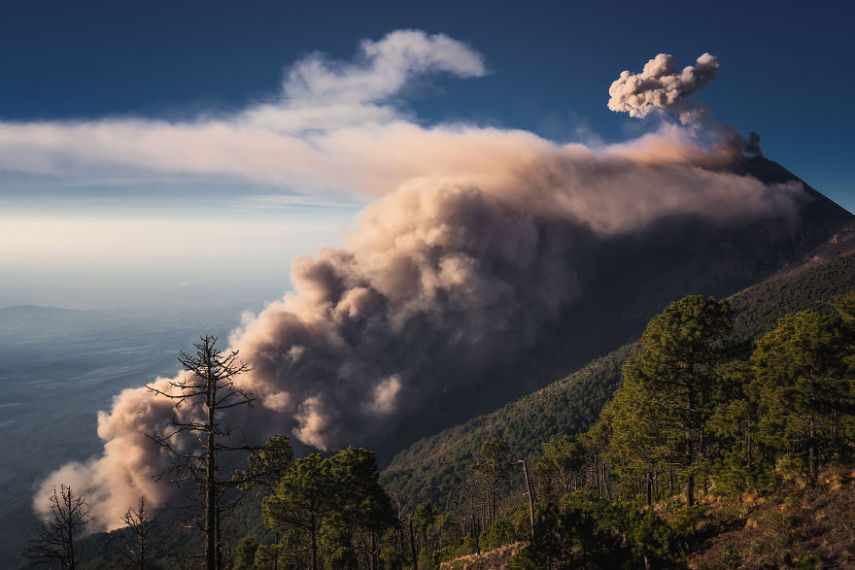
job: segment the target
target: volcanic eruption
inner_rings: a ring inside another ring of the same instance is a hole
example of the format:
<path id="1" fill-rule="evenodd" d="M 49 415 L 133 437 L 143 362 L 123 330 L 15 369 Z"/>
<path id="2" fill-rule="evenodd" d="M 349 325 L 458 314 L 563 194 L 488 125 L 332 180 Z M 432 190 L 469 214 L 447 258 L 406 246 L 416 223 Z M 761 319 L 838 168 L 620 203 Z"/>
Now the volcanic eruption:
<path id="1" fill-rule="evenodd" d="M 850 217 L 844 212 L 805 213 L 823 197 L 808 193 L 800 181 L 758 175 L 761 157 L 747 159 L 733 139 L 699 125 L 697 109 L 687 98 L 712 81 L 720 64 L 704 53 L 694 66 L 677 71 L 672 57 L 661 53 L 638 76 L 625 71 L 612 86 L 609 108 L 641 117 L 651 112 L 676 113 L 691 127 L 673 125 L 665 116 L 656 133 L 600 148 L 550 142 L 532 133 L 461 125 L 417 126 L 381 103 L 412 74 L 439 70 L 472 77 L 486 72 L 481 60 L 467 47 L 445 37 L 397 31 L 383 40 L 363 43 L 360 65 L 330 65 L 320 55 L 296 65 L 287 78 L 283 104 L 252 109 L 227 122 L 161 125 L 112 122 L 90 125 L 45 125 L 44 129 L 66 136 L 99 132 L 105 141 L 137 128 L 153 137 L 183 137 L 194 131 L 221 133 L 223 153 L 247 141 L 268 159 L 277 155 L 260 145 L 259 128 L 283 156 L 284 165 L 266 164 L 265 176 L 323 184 L 353 175 L 355 190 L 380 197 L 360 214 L 359 228 L 343 248 L 325 249 L 296 261 L 292 268 L 293 290 L 232 333 L 230 344 L 253 370 L 236 381 L 257 396 L 260 406 L 236 410 L 231 422 L 253 443 L 282 432 L 306 446 L 328 451 L 349 444 L 373 445 L 389 451 L 429 430 L 502 403 L 548 381 L 552 375 L 633 337 L 651 313 L 673 298 L 691 292 L 726 294 L 771 273 L 822 241 Z M 116 528 L 126 508 L 142 495 L 154 506 L 168 502 L 171 490 L 153 479 L 170 461 L 145 435 L 186 419 L 187 411 L 141 387 L 119 393 L 111 411 L 98 414 L 98 435 L 105 442 L 103 455 L 62 467 L 42 482 L 42 489 L 66 482 L 89 499 L 95 529 Z M 363 122 L 313 126 L 307 101 L 316 96 L 327 109 L 359 108 Z M 202 168 L 206 156 L 187 157 L 188 168 Z M 170 379 L 159 378 L 152 385 L 168 392 Z M 112 161 L 124 157 L 122 148 L 106 151 Z M 225 168 L 239 174 L 242 165 L 227 160 Z M 287 153 L 310 158 L 308 168 Z M 314 175 L 311 168 L 340 168 Z M 180 156 L 160 165 L 173 169 Z M 39 491 L 36 508 L 46 510 Z"/>

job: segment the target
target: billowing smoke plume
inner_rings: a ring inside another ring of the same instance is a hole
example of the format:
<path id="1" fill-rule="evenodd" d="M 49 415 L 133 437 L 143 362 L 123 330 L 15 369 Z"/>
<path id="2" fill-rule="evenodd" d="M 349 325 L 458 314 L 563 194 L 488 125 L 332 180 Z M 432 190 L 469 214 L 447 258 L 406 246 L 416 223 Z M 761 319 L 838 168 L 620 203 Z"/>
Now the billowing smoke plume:
<path id="1" fill-rule="evenodd" d="M 675 57 L 662 53 L 647 62 L 640 74 L 624 71 L 620 75 L 610 86 L 608 108 L 618 112 L 627 112 L 633 117 L 644 117 L 654 111 L 672 111 L 677 113 L 684 124 L 692 122 L 704 112 L 702 107 L 689 101 L 688 96 L 702 89 L 714 79 L 719 68 L 718 60 L 707 52 L 697 58 L 696 65 L 677 70 Z"/>
<path id="2" fill-rule="evenodd" d="M 754 179 L 704 169 L 692 164 L 648 164 L 645 159 L 659 160 L 661 149 L 650 140 L 650 156 L 642 145 L 633 149 L 634 158 L 625 158 L 626 148 L 598 154 L 582 147 L 556 148 L 529 164 L 516 164 L 517 172 L 501 181 L 416 180 L 376 202 L 362 214 L 360 228 L 348 249 L 328 249 L 293 265 L 294 294 L 271 306 L 234 335 L 232 343 L 254 370 L 239 381 L 263 402 L 241 421 L 248 435 L 257 439 L 273 432 L 290 433 L 304 443 L 323 449 L 370 440 L 377 430 L 389 429 L 403 415 L 421 413 L 440 397 L 485 385 L 484 369 L 489 360 L 513 356 L 539 339 L 539 332 L 566 307 L 582 298 L 578 270 L 600 241 L 644 229 L 666 217 L 688 215 L 736 225 L 770 217 L 793 218 L 798 188 L 768 187 Z M 66 466 L 44 484 L 65 481 L 86 494 L 100 525 L 117 525 L 120 515 L 139 493 L 146 495 L 154 505 L 164 500 L 164 492 L 150 478 L 163 467 L 163 460 L 143 434 L 166 429 L 182 412 L 143 389 L 126 390 L 116 399 L 112 412 L 99 415 L 98 435 L 105 440 L 105 455 L 87 464 Z"/>
<path id="3" fill-rule="evenodd" d="M 403 169 L 377 180 L 404 180 L 363 211 L 358 230 L 344 249 L 325 249 L 292 265 L 294 292 L 264 310 L 232 335 L 231 344 L 254 370 L 237 381 L 256 395 L 260 404 L 252 409 L 236 408 L 230 423 L 241 426 L 246 437 L 257 442 L 270 433 L 287 433 L 305 444 L 323 449 L 371 441 L 405 417 L 429 413 L 435 403 L 480 389 L 496 389 L 510 378 L 488 373 L 535 345 L 566 308 L 585 299 L 585 274 L 604 244 L 617 239 L 643 238 L 644 231 L 664 220 L 688 218 L 718 227 L 739 229 L 765 219 L 793 223 L 802 191 L 793 185 L 773 186 L 722 169 L 735 158 L 733 147 L 703 148 L 683 129 L 671 126 L 635 141 L 595 151 L 581 145 L 558 146 L 528 133 L 469 128 L 427 132 L 410 124 L 399 123 L 358 140 L 406 140 L 408 134 L 417 142 L 398 151 L 431 150 L 403 161 L 406 165 L 423 160 L 433 171 Z M 43 489 L 64 481 L 89 498 L 96 528 L 116 528 L 125 509 L 143 494 L 154 506 L 168 501 L 170 491 L 152 479 L 168 461 L 144 435 L 166 429 L 188 412 L 142 388 L 123 391 L 115 400 L 112 411 L 99 414 L 98 435 L 106 442 L 102 456 L 65 466 L 43 482 Z M 399 157 L 378 152 L 364 170 L 378 172 L 401 165 Z M 158 389 L 167 390 L 168 378 L 155 381 Z M 678 91 L 687 94 L 691 71 Z M 703 78 L 711 64 L 703 58 Z M 394 151 L 393 145 L 379 144 L 384 151 Z M 706 80 L 695 78 L 695 88 Z"/>

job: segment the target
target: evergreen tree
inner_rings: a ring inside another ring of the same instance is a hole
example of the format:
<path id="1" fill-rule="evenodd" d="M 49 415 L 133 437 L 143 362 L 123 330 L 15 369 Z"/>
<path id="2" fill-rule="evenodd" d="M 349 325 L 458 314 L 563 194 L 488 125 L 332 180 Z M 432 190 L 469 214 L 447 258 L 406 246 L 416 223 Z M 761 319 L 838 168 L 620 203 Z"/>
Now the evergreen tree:
<path id="1" fill-rule="evenodd" d="M 505 488 L 510 474 L 511 465 L 509 453 L 510 447 L 506 441 L 497 437 L 492 437 L 481 445 L 479 456 L 472 466 L 472 475 L 487 501 L 487 507 L 488 523 L 495 519 L 498 511 L 498 500 Z"/>
<path id="2" fill-rule="evenodd" d="M 766 445 L 782 453 L 792 445 L 806 456 L 809 476 L 815 481 L 820 451 L 828 444 L 833 442 L 843 430 L 843 424 L 854 411 L 852 355 L 853 357 L 852 330 L 839 314 L 824 315 L 814 311 L 803 311 L 783 317 L 776 328 L 759 339 L 751 360 L 751 365 L 760 415 L 759 434 Z"/>
<path id="3" fill-rule="evenodd" d="M 334 567 L 358 567 L 360 551 L 369 569 L 378 567 L 382 540 L 387 530 L 395 525 L 396 517 L 391 501 L 379 483 L 379 473 L 373 453 L 367 450 L 350 447 L 328 458 L 318 454 L 312 454 L 297 460 L 286 469 L 274 493 L 263 500 L 262 507 L 266 524 L 271 528 L 283 533 L 290 559 L 289 566 L 309 566 L 314 570 L 323 567 L 325 559 Z"/>
<path id="4" fill-rule="evenodd" d="M 437 513 L 432 503 L 428 501 L 419 504 L 414 511 L 411 518 L 413 530 L 419 538 L 419 550 L 427 551 L 430 555 L 433 551 L 432 542 L 434 525 L 437 517 Z"/>
<path id="5" fill-rule="evenodd" d="M 726 395 L 719 391 L 721 366 L 732 356 L 734 348 L 732 341 L 732 312 L 727 302 L 699 296 L 688 296 L 672 304 L 649 322 L 642 336 L 640 349 L 623 367 L 624 384 L 623 395 L 628 398 L 626 409 L 639 408 L 638 430 L 655 437 L 658 451 L 666 455 L 682 469 L 686 480 L 686 501 L 688 506 L 694 505 L 696 472 L 705 470 L 710 442 L 706 423 L 715 404 Z M 645 436 L 639 442 L 628 442 L 630 452 L 645 453 Z"/>
<path id="6" fill-rule="evenodd" d="M 330 458 L 331 474 L 337 489 L 337 510 L 345 526 L 342 535 L 346 538 L 339 543 L 340 548 L 353 552 L 355 541 L 360 543 L 370 569 L 378 568 L 382 537 L 386 530 L 394 526 L 397 521 L 391 500 L 379 483 L 379 472 L 373 452 L 351 446 Z"/>
<path id="7" fill-rule="evenodd" d="M 768 466 L 763 464 L 763 457 L 758 448 L 757 435 L 757 426 L 760 418 L 750 364 L 747 357 L 743 360 L 736 360 L 727 364 L 720 378 L 730 398 L 721 400 L 713 410 L 707 422 L 707 426 L 718 446 L 717 455 L 713 469 L 713 475 L 719 492 L 725 494 L 738 494 L 750 489 L 756 489 L 764 486 L 768 478 Z"/>
<path id="8" fill-rule="evenodd" d="M 248 469 L 235 473 L 235 479 L 239 481 L 244 489 L 260 486 L 269 493 L 274 492 L 278 483 L 293 460 L 293 452 L 287 437 L 280 435 L 274 435 L 267 440 L 261 448 L 251 452 L 247 460 Z"/>
<path id="9" fill-rule="evenodd" d="M 280 435 L 274 435 L 267 440 L 263 446 L 250 454 L 247 461 L 248 469 L 235 473 L 235 479 L 240 482 L 240 488 L 245 491 L 258 487 L 262 488 L 268 495 L 275 493 L 278 484 L 293 460 L 293 452 L 287 437 Z M 272 551 L 272 570 L 278 570 L 279 564 L 279 542 L 281 538 L 278 529 L 274 529 L 273 543 L 271 547 L 265 547 L 267 551 Z"/>
<path id="10" fill-rule="evenodd" d="M 536 472 L 542 482 L 544 494 L 557 498 L 563 495 L 576 490 L 580 487 L 581 473 L 586 460 L 584 447 L 575 436 L 565 435 L 554 436 L 542 445 L 542 454 L 536 464 Z"/>
<path id="11" fill-rule="evenodd" d="M 255 564 L 256 555 L 259 550 L 260 545 L 252 537 L 247 537 L 240 541 L 235 550 L 235 555 L 231 570 L 252 570 L 256 567 Z"/>
<path id="12" fill-rule="evenodd" d="M 283 475 L 276 489 L 276 493 L 265 498 L 262 507 L 266 523 L 271 528 L 286 531 L 286 538 L 299 556 L 299 552 L 308 550 L 310 567 L 314 570 L 319 569 L 319 543 L 322 526 L 335 507 L 336 486 L 330 471 L 330 463 L 318 453 L 308 455 L 295 461 Z"/>
<path id="13" fill-rule="evenodd" d="M 629 381 L 617 390 L 614 396 L 601 413 L 601 422 L 608 431 L 608 443 L 606 449 L 606 457 L 616 472 L 624 488 L 634 489 L 638 484 L 643 484 L 648 504 L 652 503 L 654 478 L 658 472 L 679 462 L 678 447 L 675 443 L 680 441 L 680 434 L 675 427 L 676 423 L 665 416 L 657 402 L 639 383 Z"/>

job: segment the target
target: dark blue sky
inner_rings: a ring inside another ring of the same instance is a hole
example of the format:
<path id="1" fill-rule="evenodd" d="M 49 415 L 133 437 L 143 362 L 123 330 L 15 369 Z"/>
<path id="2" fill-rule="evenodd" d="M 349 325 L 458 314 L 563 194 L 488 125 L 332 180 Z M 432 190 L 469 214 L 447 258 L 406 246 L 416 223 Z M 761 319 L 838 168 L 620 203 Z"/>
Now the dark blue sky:
<path id="1" fill-rule="evenodd" d="M 191 2 L 41 1 L 6 3 L 0 22 L 0 119 L 24 121 L 43 118 L 89 118 L 117 115 L 176 117 L 237 108 L 277 91 L 284 66 L 312 51 L 322 51 L 334 58 L 349 59 L 359 38 L 378 38 L 396 28 L 417 28 L 465 41 L 484 55 L 491 75 L 475 80 L 440 79 L 418 91 L 408 105 L 422 120 L 455 119 L 529 129 L 557 139 L 568 138 L 580 122 L 612 141 L 640 127 L 606 109 L 607 87 L 622 69 L 638 70 L 648 58 L 662 51 L 674 54 L 682 66 L 707 50 L 720 58 L 720 77 L 701 96 L 718 118 L 742 131 L 758 130 L 766 153 L 848 206 L 855 206 L 851 193 L 855 86 L 852 59 L 855 53 L 852 29 L 855 13 L 849 2 L 580 2 L 564 1 L 520 2 Z"/>
<path id="2" fill-rule="evenodd" d="M 606 109 L 608 86 L 622 69 L 637 70 L 657 52 L 673 53 L 684 66 L 705 50 L 717 55 L 722 65 L 718 79 L 700 96 L 718 118 L 744 132 L 755 129 L 762 135 L 764 152 L 850 208 L 855 207 L 852 168 L 855 88 L 853 24 L 855 11 L 849 2 L 717 2 L 461 2 L 186 2 L 42 1 L 6 3 L 0 23 L 0 119 L 18 121 L 38 119 L 95 118 L 113 115 L 177 118 L 239 108 L 277 92 L 284 67 L 310 52 L 322 51 L 334 59 L 349 59 L 361 38 L 378 39 L 393 29 L 414 28 L 443 33 L 465 42 L 484 55 L 491 74 L 474 81 L 440 77 L 410 94 L 407 105 L 422 120 L 454 119 L 528 129 L 558 140 L 571 138 L 577 126 L 589 127 L 610 142 L 639 131 L 644 126 Z"/>

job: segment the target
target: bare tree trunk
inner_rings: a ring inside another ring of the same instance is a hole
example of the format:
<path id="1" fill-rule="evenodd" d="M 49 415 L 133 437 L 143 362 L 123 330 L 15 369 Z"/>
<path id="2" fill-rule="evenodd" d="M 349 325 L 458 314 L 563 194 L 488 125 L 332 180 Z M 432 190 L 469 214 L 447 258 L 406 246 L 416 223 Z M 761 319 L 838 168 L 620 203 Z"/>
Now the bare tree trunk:
<path id="1" fill-rule="evenodd" d="M 686 418 L 685 433 L 686 455 L 686 466 L 689 471 L 687 475 L 686 490 L 686 502 L 688 508 L 694 506 L 694 478 L 691 471 L 695 457 L 695 453 L 692 430 L 692 412 L 694 405 L 693 393 L 689 387 L 686 405 Z"/>
<path id="2" fill-rule="evenodd" d="M 278 570 L 279 550 L 280 534 L 277 528 L 274 535 L 274 549 L 273 566 L 273 570 Z"/>
<path id="3" fill-rule="evenodd" d="M 216 411 L 249 404 L 255 399 L 252 394 L 234 385 L 231 379 L 252 369 L 238 360 L 238 351 L 233 351 L 225 355 L 215 348 L 217 337 L 205 335 L 195 344 L 196 354 L 181 353 L 179 360 L 186 371 L 194 373 L 189 379 L 170 381 L 170 390 L 162 390 L 153 386 L 146 386 L 149 391 L 174 401 L 176 406 L 183 404 L 189 407 L 205 408 L 207 421 L 194 421 L 173 424 L 175 429 L 170 433 L 145 434 L 168 452 L 175 456 L 174 468 L 183 475 L 173 482 L 192 481 L 205 500 L 201 510 L 204 519 L 200 522 L 205 534 L 205 565 L 208 570 L 219 570 L 223 564 L 220 518 L 224 507 L 219 503 L 223 490 L 235 486 L 232 482 L 217 481 L 218 457 L 217 436 L 228 438 L 228 432 L 221 430 L 217 422 Z M 201 451 L 182 452 L 173 438 L 183 433 L 198 434 Z M 221 382 L 224 387 L 218 396 L 218 386 Z M 229 448 L 228 451 L 241 451 L 245 448 Z"/>
<path id="4" fill-rule="evenodd" d="M 318 570 L 317 549 L 317 533 L 316 522 L 314 514 L 312 514 L 311 519 L 311 550 L 312 566 L 312 570 Z"/>
<path id="5" fill-rule="evenodd" d="M 809 475 L 811 483 L 815 483 L 817 478 L 816 455 L 815 423 L 815 420 L 812 416 L 810 420 L 809 441 Z"/>
<path id="6" fill-rule="evenodd" d="M 531 538 L 533 541 L 535 535 L 534 512 L 534 496 L 532 486 L 530 482 L 525 459 L 521 460 L 528 497 Z"/>
<path id="7" fill-rule="evenodd" d="M 216 523 L 217 519 L 216 490 L 215 484 L 216 468 L 214 416 L 216 396 L 215 389 L 215 383 L 208 381 L 207 386 L 206 403 L 208 415 L 206 450 L 206 477 L 205 481 L 206 521 L 205 533 L 206 537 L 206 565 L 208 570 L 218 570 L 217 559 L 217 552 L 218 548 Z M 210 370 L 211 363 L 206 350 L 206 366 Z"/>
<path id="8" fill-rule="evenodd" d="M 75 540 L 82 533 L 89 518 L 88 506 L 84 498 L 75 495 L 71 487 L 61 484 L 59 492 L 55 487 L 49 500 L 51 507 L 51 516 L 40 528 L 37 539 L 31 541 L 24 554 L 30 561 L 38 565 L 46 565 L 71 569 L 76 569 L 79 565 L 76 557 Z"/>
<path id="9" fill-rule="evenodd" d="M 652 488 L 653 484 L 652 479 L 652 473 L 648 468 L 646 475 L 646 501 L 648 506 L 652 506 Z"/>
<path id="10" fill-rule="evenodd" d="M 75 570 L 77 567 L 77 563 L 74 546 L 74 533 L 75 529 L 69 516 L 69 521 L 66 525 L 67 532 L 68 558 L 68 566 L 69 570 Z M 67 493 L 62 496 L 65 503 L 66 512 L 70 513 L 74 510 L 73 497 L 70 486 Z"/>
<path id="11" fill-rule="evenodd" d="M 747 435 L 747 443 L 746 447 L 747 455 L 747 464 L 750 468 L 752 464 L 752 440 L 750 432 Z"/>
<path id="12" fill-rule="evenodd" d="M 687 507 L 693 507 L 695 502 L 694 493 L 694 477 L 690 472 L 687 476 L 686 489 L 686 501 Z"/>
<path id="13" fill-rule="evenodd" d="M 471 530 L 474 543 L 477 555 L 480 555 L 481 553 L 479 542 L 479 531 L 475 514 L 474 505 L 471 495 L 470 496 L 471 522 Z"/>
<path id="14" fill-rule="evenodd" d="M 414 570 L 417 570 L 418 566 L 418 556 L 416 546 L 415 544 L 414 531 L 411 517 L 409 521 L 410 546 L 413 565 Z"/>
<path id="15" fill-rule="evenodd" d="M 609 477 L 608 476 L 606 461 L 602 461 L 601 467 L 602 471 L 602 476 L 605 492 L 606 497 L 609 502 L 612 500 Z"/>

